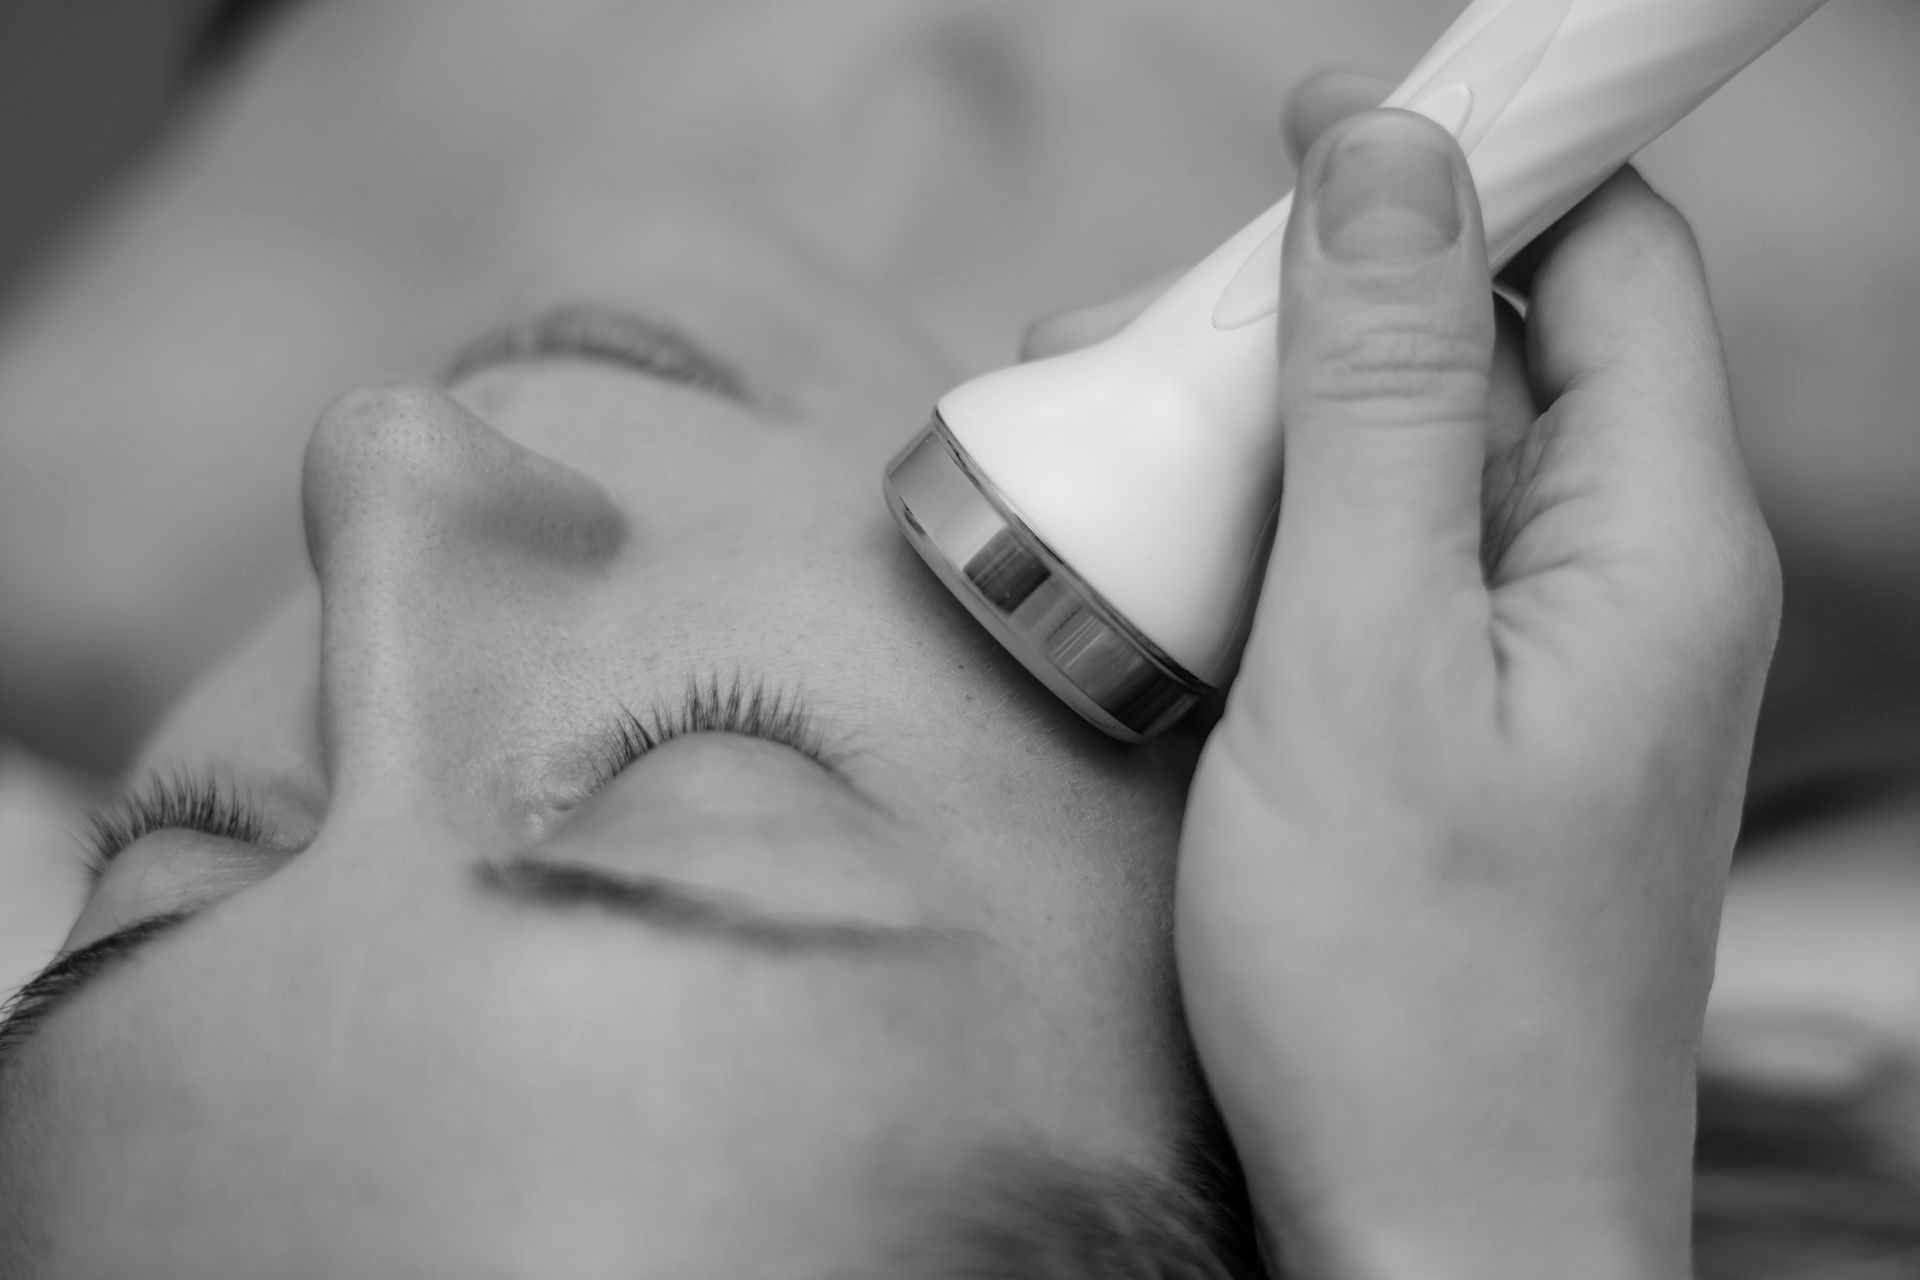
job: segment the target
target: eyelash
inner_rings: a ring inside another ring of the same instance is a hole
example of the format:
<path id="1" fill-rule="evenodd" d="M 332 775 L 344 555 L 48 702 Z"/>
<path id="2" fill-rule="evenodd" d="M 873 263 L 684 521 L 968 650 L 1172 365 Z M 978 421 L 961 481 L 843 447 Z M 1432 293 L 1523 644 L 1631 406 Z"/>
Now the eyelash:
<path id="1" fill-rule="evenodd" d="M 697 677 L 689 677 L 679 705 L 670 708 L 655 704 L 644 717 L 624 707 L 613 725 L 594 789 L 602 788 L 644 755 L 676 738 L 695 733 L 730 733 L 760 738 L 795 749 L 836 772 L 846 752 L 830 742 L 815 726 L 811 709 L 801 698 L 761 678 L 748 680 L 737 673 L 723 684 L 718 675 L 710 675 L 704 683 Z"/>
<path id="2" fill-rule="evenodd" d="M 674 706 L 654 705 L 644 717 L 624 708 L 609 729 L 592 790 L 603 788 L 644 755 L 678 737 L 705 732 L 731 733 L 760 738 L 798 750 L 832 771 L 846 755 L 816 728 L 810 708 L 798 697 L 762 679 L 749 680 L 737 674 L 723 683 L 718 675 L 689 678 L 680 702 Z M 96 881 L 125 849 L 150 834 L 180 828 L 256 846 L 267 843 L 273 831 L 262 810 L 223 779 L 206 773 L 149 774 L 138 786 L 90 814 L 81 856 L 88 877 Z"/>
<path id="3" fill-rule="evenodd" d="M 123 850 L 150 834 L 167 829 L 185 829 L 250 844 L 265 844 L 271 831 L 260 807 L 239 795 L 234 788 L 219 778 L 206 774 L 179 773 L 170 775 L 150 774 L 137 787 L 90 814 L 83 858 L 88 875 L 96 880 Z"/>

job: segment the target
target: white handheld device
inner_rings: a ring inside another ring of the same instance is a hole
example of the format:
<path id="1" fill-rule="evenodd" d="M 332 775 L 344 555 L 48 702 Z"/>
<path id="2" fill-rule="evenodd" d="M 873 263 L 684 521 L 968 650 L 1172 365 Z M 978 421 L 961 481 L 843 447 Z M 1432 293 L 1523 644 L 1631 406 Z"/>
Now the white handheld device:
<path id="1" fill-rule="evenodd" d="M 1135 741 L 1166 729 L 1228 677 L 1243 639 L 1261 545 L 1278 500 L 1281 456 L 1276 335 L 1282 238 L 1293 200 L 1290 194 L 1188 272 L 1116 337 L 1078 352 L 996 371 L 963 384 L 940 399 L 932 420 L 886 468 L 887 501 L 911 543 L 982 624 L 1062 699 L 1112 736 Z M 1384 104 L 1427 114 L 1460 141 L 1479 191 L 1490 258 L 1496 270 L 1624 163 L 1817 9 L 1824 0 L 1475 0 Z"/>

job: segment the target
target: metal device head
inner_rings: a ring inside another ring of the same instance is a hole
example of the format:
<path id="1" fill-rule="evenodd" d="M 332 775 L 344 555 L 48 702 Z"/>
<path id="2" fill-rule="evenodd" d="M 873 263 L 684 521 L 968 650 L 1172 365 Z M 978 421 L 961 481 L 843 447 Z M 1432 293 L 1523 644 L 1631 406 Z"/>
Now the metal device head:
<path id="1" fill-rule="evenodd" d="M 1057 696 L 1106 733 L 1125 741 L 1140 741 L 1168 728 L 1214 690 L 1156 646 L 1047 546 L 971 459 L 937 414 L 888 465 L 883 481 L 888 504 L 910 544 L 981 624 Z"/>

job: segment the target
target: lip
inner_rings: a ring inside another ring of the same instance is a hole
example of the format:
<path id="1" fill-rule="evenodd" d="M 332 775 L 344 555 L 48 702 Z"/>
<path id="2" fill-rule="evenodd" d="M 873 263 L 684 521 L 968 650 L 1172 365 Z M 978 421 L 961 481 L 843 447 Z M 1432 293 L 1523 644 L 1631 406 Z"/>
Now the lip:
<path id="1" fill-rule="evenodd" d="M 708 394 L 749 407 L 758 400 L 746 378 L 731 364 L 664 319 L 592 301 L 557 303 L 493 328 L 467 344 L 451 361 L 442 379 L 450 386 L 485 370 L 544 359 L 572 358 L 614 365 L 669 384 Z"/>

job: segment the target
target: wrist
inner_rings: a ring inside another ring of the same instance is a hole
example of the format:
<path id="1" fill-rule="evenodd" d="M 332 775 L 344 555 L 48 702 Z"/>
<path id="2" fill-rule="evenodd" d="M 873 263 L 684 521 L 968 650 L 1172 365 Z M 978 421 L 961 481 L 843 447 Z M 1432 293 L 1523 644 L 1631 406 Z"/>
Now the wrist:
<path id="1" fill-rule="evenodd" d="M 1277 1274 L 1293 1280 L 1687 1280 L 1691 1276 L 1690 1239 L 1685 1223 L 1690 1196 L 1681 1196 L 1678 1228 L 1664 1220 L 1649 1222 L 1632 1213 L 1596 1211 L 1596 1207 L 1517 1202 L 1465 1205 L 1452 1195 L 1437 1195 L 1415 1212 L 1369 1211 L 1322 1206 L 1308 1216 L 1291 1209 L 1274 1214 L 1264 1202 L 1258 1204 L 1264 1246 Z"/>
<path id="2" fill-rule="evenodd" d="M 1234 1125 L 1263 1234 L 1289 1280 L 1684 1280 L 1690 1275 L 1692 1184 L 1692 1090 L 1680 1108 L 1661 1090 L 1640 1090 L 1631 1102 L 1605 1089 L 1608 1105 L 1583 1105 L 1579 1090 L 1555 1090 L 1551 1105 L 1509 1108 L 1521 1082 L 1488 1093 L 1457 1077 L 1430 1081 L 1417 1091 L 1421 1105 L 1395 1106 L 1392 1091 L 1376 1093 L 1371 1107 L 1312 1106 L 1308 1124 L 1296 1112 L 1283 1132 L 1256 1133 L 1257 1125 Z"/>

